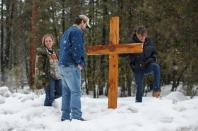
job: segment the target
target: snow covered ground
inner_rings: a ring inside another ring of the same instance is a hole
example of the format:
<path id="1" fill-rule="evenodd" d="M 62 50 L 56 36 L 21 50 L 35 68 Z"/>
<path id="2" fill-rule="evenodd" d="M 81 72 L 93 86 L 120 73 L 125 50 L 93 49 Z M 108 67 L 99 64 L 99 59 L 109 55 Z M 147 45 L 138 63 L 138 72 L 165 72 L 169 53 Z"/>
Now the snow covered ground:
<path id="1" fill-rule="evenodd" d="M 167 87 L 163 87 L 165 90 L 162 98 L 158 99 L 149 96 L 143 98 L 143 103 L 134 103 L 134 97 L 118 98 L 118 108 L 114 110 L 107 108 L 107 98 L 94 99 L 88 96 L 82 96 L 82 109 L 84 118 L 89 120 L 84 122 L 75 120 L 71 122 L 67 121 L 61 122 L 60 119 L 61 114 L 60 107 L 61 99 L 57 99 L 53 107 L 44 107 L 43 104 L 44 99 L 44 95 L 40 95 L 33 93 L 23 94 L 25 93 L 11 93 L 7 87 L 0 87 L 0 131 L 198 131 L 198 96 L 191 99 L 185 96 L 179 92 L 175 92 L 168 94 L 165 89 L 171 89 Z"/>

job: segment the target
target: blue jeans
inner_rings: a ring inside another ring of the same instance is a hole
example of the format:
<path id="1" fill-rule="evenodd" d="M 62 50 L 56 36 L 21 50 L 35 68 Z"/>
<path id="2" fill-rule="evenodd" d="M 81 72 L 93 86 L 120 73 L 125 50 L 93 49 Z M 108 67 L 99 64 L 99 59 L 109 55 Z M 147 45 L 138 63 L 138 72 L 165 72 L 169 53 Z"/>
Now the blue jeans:
<path id="1" fill-rule="evenodd" d="M 79 119 L 82 117 L 81 106 L 81 99 L 80 101 L 81 94 L 81 90 L 80 86 L 81 80 L 81 72 L 79 68 L 73 65 L 67 66 L 68 67 L 61 65 L 60 68 L 61 69 L 62 81 L 62 117 L 61 119 L 63 120 L 70 119 Z"/>
<path id="2" fill-rule="evenodd" d="M 44 106 L 52 106 L 53 101 L 57 98 L 61 97 L 62 93 L 62 84 L 61 80 L 54 80 L 53 78 L 49 78 L 49 82 L 48 86 L 44 88 L 46 95 L 44 103 Z"/>
<path id="3" fill-rule="evenodd" d="M 160 91 L 160 67 L 159 65 L 155 63 L 150 63 L 152 64 L 148 65 L 148 67 L 142 70 L 136 70 L 134 71 L 136 86 L 137 89 L 136 94 L 136 102 L 142 102 L 143 91 L 144 83 L 144 75 L 147 74 L 152 73 L 154 74 L 153 89 L 155 91 Z"/>

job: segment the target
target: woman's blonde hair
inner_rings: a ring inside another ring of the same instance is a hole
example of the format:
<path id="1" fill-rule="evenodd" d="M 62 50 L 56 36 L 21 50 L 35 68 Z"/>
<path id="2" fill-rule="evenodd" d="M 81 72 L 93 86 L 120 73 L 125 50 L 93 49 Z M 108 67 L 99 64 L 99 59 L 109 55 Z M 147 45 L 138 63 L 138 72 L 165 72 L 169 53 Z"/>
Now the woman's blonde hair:
<path id="1" fill-rule="evenodd" d="M 55 40 L 52 34 L 45 34 L 42 38 L 42 45 L 46 46 L 45 45 L 45 40 L 48 36 L 49 37 L 52 39 L 54 45 Z"/>

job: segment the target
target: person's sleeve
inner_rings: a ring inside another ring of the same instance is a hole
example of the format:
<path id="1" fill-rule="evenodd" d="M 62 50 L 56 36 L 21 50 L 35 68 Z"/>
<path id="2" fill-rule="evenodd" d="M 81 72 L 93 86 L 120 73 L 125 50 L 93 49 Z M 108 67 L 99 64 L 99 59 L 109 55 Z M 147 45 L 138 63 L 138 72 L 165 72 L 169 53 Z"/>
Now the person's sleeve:
<path id="1" fill-rule="evenodd" d="M 44 73 L 45 67 L 45 61 L 43 53 L 42 55 L 42 50 L 41 49 L 37 49 L 37 52 L 35 64 L 35 74 L 38 75 L 42 74 L 45 75 L 46 73 L 45 71 Z"/>
<path id="2" fill-rule="evenodd" d="M 72 57 L 76 64 L 78 65 L 78 64 L 83 66 L 84 64 L 83 59 L 82 61 L 83 53 L 82 55 L 83 51 L 83 46 L 82 48 L 83 44 L 82 46 L 83 42 L 83 38 L 81 33 L 77 31 L 73 31 L 75 32 L 72 32 L 71 37 L 71 45 L 72 45 L 71 47 L 71 51 Z"/>
<path id="3" fill-rule="evenodd" d="M 40 89 L 44 87 L 44 79 L 47 79 L 47 75 L 45 71 L 44 70 L 45 61 L 43 56 L 41 55 L 36 55 L 35 70 L 34 82 L 34 86 L 38 89 Z"/>
<path id="4" fill-rule="evenodd" d="M 147 56 L 147 58 L 145 62 L 144 62 L 146 67 L 148 65 L 151 63 L 152 63 L 156 62 L 157 58 L 157 54 L 156 50 L 154 46 L 153 45 L 151 49 L 150 47 L 150 51 L 152 52 L 148 53 L 151 55 Z"/>

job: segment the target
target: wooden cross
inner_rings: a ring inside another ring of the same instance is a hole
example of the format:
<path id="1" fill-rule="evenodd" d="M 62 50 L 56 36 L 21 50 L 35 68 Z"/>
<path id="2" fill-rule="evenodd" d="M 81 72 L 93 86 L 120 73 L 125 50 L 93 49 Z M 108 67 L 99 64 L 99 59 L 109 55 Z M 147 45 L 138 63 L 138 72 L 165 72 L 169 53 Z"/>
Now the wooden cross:
<path id="1" fill-rule="evenodd" d="M 133 43 L 123 44 L 119 44 L 119 17 L 112 17 L 110 20 L 110 27 L 109 40 L 109 44 L 107 45 L 99 45 L 91 47 L 87 47 L 86 49 L 87 51 L 87 55 L 109 55 L 109 82 L 108 101 L 108 108 L 113 108 L 113 109 L 117 108 L 117 101 L 118 83 L 118 54 L 125 53 L 141 53 L 143 50 L 143 44 L 141 43 Z"/>

